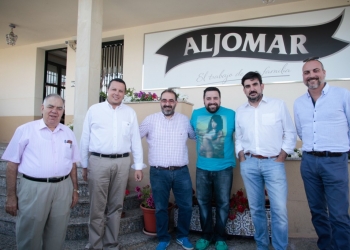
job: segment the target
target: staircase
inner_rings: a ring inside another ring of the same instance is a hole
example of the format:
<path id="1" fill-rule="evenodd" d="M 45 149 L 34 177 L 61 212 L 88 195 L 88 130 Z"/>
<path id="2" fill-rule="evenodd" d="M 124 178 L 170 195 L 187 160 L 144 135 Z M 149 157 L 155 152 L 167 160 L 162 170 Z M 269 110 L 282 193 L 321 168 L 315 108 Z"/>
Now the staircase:
<path id="1" fill-rule="evenodd" d="M 147 236 L 142 232 L 143 228 L 143 217 L 141 209 L 139 207 L 140 203 L 137 199 L 137 195 L 135 192 L 131 192 L 125 199 L 124 205 L 125 217 L 121 219 L 119 238 L 120 250 L 135 250 L 146 244 L 148 242 L 154 240 L 154 237 Z M 82 180 L 81 169 L 78 169 L 78 175 L 80 195 L 78 204 L 72 209 L 67 231 L 65 245 L 65 250 L 76 250 L 83 249 L 88 242 L 88 228 L 89 206 L 88 188 L 86 182 Z M 16 217 L 11 216 L 5 212 L 6 192 L 6 161 L 0 160 L 0 235 L 2 239 L 0 242 L 0 249 L 4 249 L 8 250 L 12 249 L 16 249 L 15 242 L 15 229 Z M 0 146 L 0 159 L 5 149 L 6 145 L 2 144 Z M 9 246 L 11 242 L 13 246 Z"/>

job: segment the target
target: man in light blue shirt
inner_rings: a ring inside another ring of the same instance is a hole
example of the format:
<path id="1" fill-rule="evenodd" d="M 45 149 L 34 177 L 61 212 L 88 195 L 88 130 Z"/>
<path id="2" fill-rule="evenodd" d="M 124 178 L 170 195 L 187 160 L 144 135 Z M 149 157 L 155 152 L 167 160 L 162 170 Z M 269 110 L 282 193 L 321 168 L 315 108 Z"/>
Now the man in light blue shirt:
<path id="1" fill-rule="evenodd" d="M 312 217 L 312 222 L 318 236 L 318 245 L 319 249 L 350 249 L 350 220 L 348 211 L 349 207 L 349 194 L 348 163 L 350 115 L 350 91 L 343 88 L 333 87 L 329 86 L 325 81 L 326 72 L 321 62 L 315 58 L 309 58 L 304 61 L 303 72 L 303 79 L 304 83 L 308 88 L 308 92 L 296 100 L 294 104 L 294 115 L 298 135 L 303 142 L 302 149 L 303 153 L 301 165 L 301 173 Z"/>

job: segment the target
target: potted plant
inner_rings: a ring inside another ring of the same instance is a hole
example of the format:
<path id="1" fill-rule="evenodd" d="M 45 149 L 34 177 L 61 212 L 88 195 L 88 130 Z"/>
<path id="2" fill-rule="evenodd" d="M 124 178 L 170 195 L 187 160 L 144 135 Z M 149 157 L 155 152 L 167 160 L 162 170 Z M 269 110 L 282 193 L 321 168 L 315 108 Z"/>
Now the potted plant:
<path id="1" fill-rule="evenodd" d="M 147 185 L 142 188 L 141 188 L 137 186 L 135 189 L 136 193 L 137 191 L 138 199 L 142 201 L 140 207 L 143 211 L 144 221 L 144 233 L 150 235 L 156 235 L 156 224 L 155 209 L 155 205 L 152 192 L 150 185 Z M 174 204 L 170 203 L 169 203 L 168 208 L 169 216 L 173 205 Z"/>

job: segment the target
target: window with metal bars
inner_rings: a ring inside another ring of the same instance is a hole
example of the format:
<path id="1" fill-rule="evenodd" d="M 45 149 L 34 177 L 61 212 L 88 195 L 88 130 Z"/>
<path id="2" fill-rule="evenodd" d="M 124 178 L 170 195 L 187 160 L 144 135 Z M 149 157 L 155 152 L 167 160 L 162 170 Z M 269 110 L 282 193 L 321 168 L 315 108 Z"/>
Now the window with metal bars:
<path id="1" fill-rule="evenodd" d="M 114 41 L 110 42 L 102 43 L 101 64 L 101 69 L 100 92 L 100 102 L 104 101 L 103 96 L 106 96 L 108 83 L 114 78 L 123 78 L 123 52 L 124 40 Z"/>

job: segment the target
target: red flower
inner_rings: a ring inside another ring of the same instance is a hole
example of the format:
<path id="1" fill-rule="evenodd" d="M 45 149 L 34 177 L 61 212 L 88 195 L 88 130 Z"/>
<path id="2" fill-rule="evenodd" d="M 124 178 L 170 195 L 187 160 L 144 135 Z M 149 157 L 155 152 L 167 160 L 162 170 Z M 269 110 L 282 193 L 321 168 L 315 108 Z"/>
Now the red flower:
<path id="1" fill-rule="evenodd" d="M 129 195 L 130 193 L 130 191 L 126 189 L 125 192 L 125 196 Z"/>
<path id="2" fill-rule="evenodd" d="M 237 211 L 241 213 L 243 213 L 245 209 L 246 208 L 241 205 L 238 205 L 237 207 Z"/>
<path id="3" fill-rule="evenodd" d="M 229 217 L 227 217 L 231 220 L 234 220 L 236 218 L 236 214 L 229 214 Z"/>
<path id="4" fill-rule="evenodd" d="M 236 218 L 236 213 L 238 212 L 243 213 L 246 209 L 250 208 L 248 206 L 248 200 L 244 195 L 244 193 L 242 189 L 240 189 L 234 194 L 232 196 L 230 200 L 230 205 L 229 219 L 233 219 Z"/>
<path id="5" fill-rule="evenodd" d="M 240 197 L 243 196 L 243 194 L 244 194 L 242 190 L 240 190 L 242 189 L 238 190 L 236 194 L 238 194 L 236 195 Z"/>
<path id="6" fill-rule="evenodd" d="M 242 196 L 241 198 L 240 196 L 239 202 L 243 204 L 248 202 L 247 198 L 246 198 Z"/>

